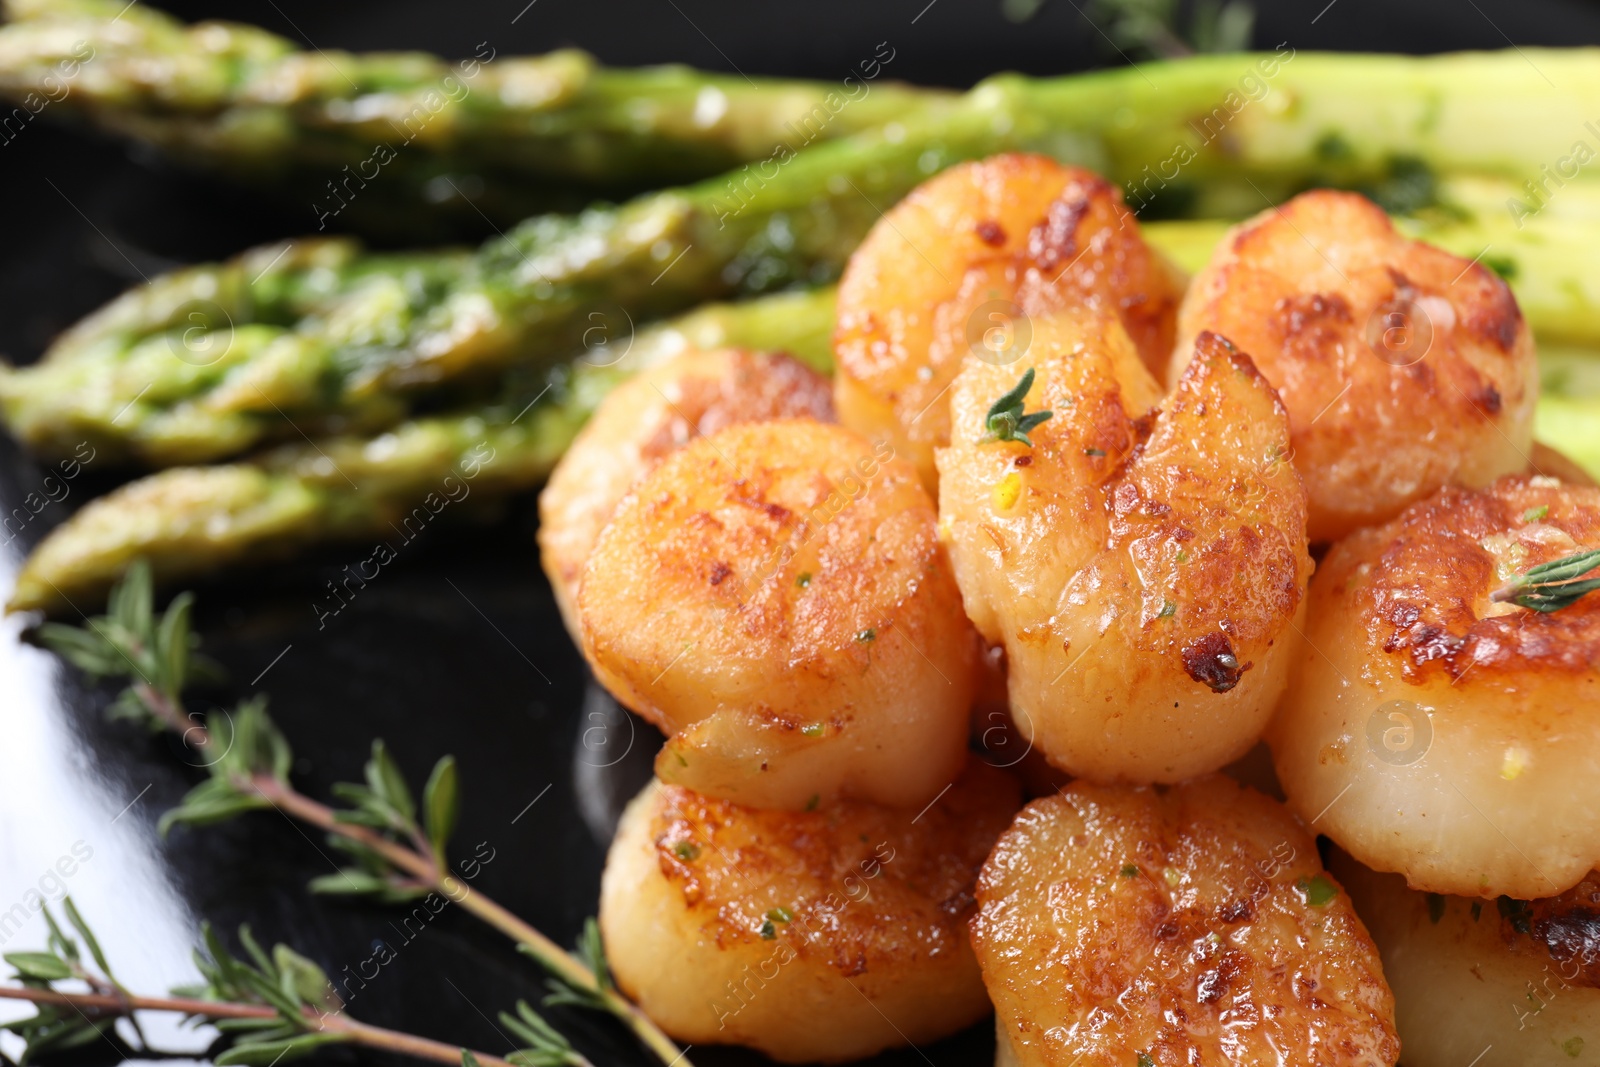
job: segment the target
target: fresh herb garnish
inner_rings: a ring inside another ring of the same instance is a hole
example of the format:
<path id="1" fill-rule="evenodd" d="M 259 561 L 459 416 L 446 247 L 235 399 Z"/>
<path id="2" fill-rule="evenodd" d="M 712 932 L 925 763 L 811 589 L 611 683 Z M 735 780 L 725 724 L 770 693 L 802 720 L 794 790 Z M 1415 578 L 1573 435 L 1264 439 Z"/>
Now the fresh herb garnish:
<path id="1" fill-rule="evenodd" d="M 1200 53 L 1223 53 L 1243 51 L 1249 48 L 1255 21 L 1254 6 L 1244 0 L 1202 0 L 1194 5 L 1187 32 L 1183 32 L 1179 24 L 1179 6 L 1176 0 L 1093 0 L 1087 7 L 1088 14 L 1118 48 L 1160 58 L 1175 58 Z"/>
<path id="2" fill-rule="evenodd" d="M 332 791 L 350 806 L 334 808 L 300 792 L 289 780 L 294 757 L 287 740 L 268 715 L 264 696 L 203 716 L 185 711 L 181 692 L 201 673 L 216 673 L 196 652 L 198 640 L 188 626 L 192 596 L 181 593 L 160 617 L 155 613 L 150 570 L 142 561 L 134 563 L 108 597 L 108 615 L 87 620 L 85 627 L 45 623 L 36 632 L 39 641 L 94 677 L 127 679 L 130 683 L 109 710 L 112 716 L 142 722 L 154 731 L 171 730 L 188 746 L 207 757 L 207 776 L 158 825 L 163 834 L 175 826 L 205 827 L 255 810 L 274 809 L 329 834 L 328 842 L 350 857 L 352 865 L 311 882 L 312 891 L 364 897 L 382 903 L 400 903 L 437 892 L 507 936 L 550 973 L 548 1003 L 574 1004 L 609 1014 L 625 1024 L 662 1063 L 690 1067 L 677 1045 L 611 984 L 596 923 L 590 920 L 573 954 L 495 901 L 463 884 L 447 862 L 446 848 L 458 814 L 458 777 L 452 756 L 437 761 L 418 802 L 382 741 L 374 742 L 362 784 L 340 783 Z M 584 1061 L 526 1058 L 525 1067 Z M 478 1056 L 483 1063 L 506 1063 L 493 1057 Z"/>
<path id="3" fill-rule="evenodd" d="M 1321 873 L 1307 879 L 1300 879 L 1295 886 L 1304 895 L 1307 905 L 1321 907 L 1329 903 L 1337 897 L 1338 891 L 1333 882 Z"/>
<path id="4" fill-rule="evenodd" d="M 354 1044 L 463 1067 L 592 1067 L 591 1063 L 525 1003 L 518 1002 L 519 1020 L 502 1013 L 501 1020 L 528 1045 L 501 1058 L 406 1033 L 361 1023 L 348 1015 L 325 972 L 314 962 L 280 942 L 268 953 L 242 925 L 237 934 L 246 956 L 233 956 L 209 923 L 202 926 L 202 944 L 192 955 L 203 982 L 175 989 L 169 997 L 135 995 L 116 981 L 96 938 L 68 896 L 62 903 L 68 919 L 98 968 L 87 967 L 76 939 L 65 935 L 46 904 L 43 912 L 49 931 L 47 951 L 8 953 L 4 958 L 16 969 L 18 986 L 0 986 L 0 997 L 35 1002 L 37 1014 L 5 1025 L 25 1041 L 21 1064 L 42 1053 L 67 1051 L 101 1039 L 120 1017 L 128 1020 L 149 1058 L 165 1058 L 152 1049 L 138 1025 L 136 1011 L 172 1012 L 211 1021 L 232 1044 L 213 1059 L 217 1067 L 262 1067 L 303 1057 L 329 1044 Z M 88 992 L 56 989 L 61 980 L 88 985 Z"/>
<path id="5" fill-rule="evenodd" d="M 1052 417 L 1053 412 L 1048 410 L 1027 414 L 1024 409 L 1024 400 L 1035 379 L 1035 370 L 1029 367 L 1022 376 L 1017 386 L 996 400 L 987 413 L 985 421 L 986 434 L 979 443 L 998 441 L 1015 441 L 1032 447 L 1031 439 L 1027 436 L 1027 432 Z"/>
<path id="6" fill-rule="evenodd" d="M 1587 593 L 1600 588 L 1600 577 L 1578 580 L 1600 566 L 1600 548 L 1579 553 L 1533 567 L 1491 594 L 1491 599 L 1498 602 L 1511 602 L 1525 608 L 1543 613 L 1551 613 L 1569 606 Z"/>

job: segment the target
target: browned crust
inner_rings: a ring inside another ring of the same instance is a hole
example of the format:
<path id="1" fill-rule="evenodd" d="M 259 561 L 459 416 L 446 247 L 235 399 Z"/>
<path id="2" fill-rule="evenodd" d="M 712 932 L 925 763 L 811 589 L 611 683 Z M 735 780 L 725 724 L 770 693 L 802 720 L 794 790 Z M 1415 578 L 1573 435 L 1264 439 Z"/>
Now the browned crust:
<path id="1" fill-rule="evenodd" d="M 1125 479 L 1108 494 L 1111 541 L 1124 543 L 1149 567 L 1174 567 L 1168 557 L 1191 557 L 1175 568 L 1173 626 L 1146 626 L 1152 640 L 1157 632 L 1171 633 L 1187 674 L 1218 693 L 1233 689 L 1252 665 L 1236 648 L 1273 639 L 1299 608 L 1312 570 L 1305 539 L 1306 492 L 1288 459 L 1289 419 L 1278 394 L 1249 357 L 1220 335 L 1203 331 L 1196 340 L 1196 355 L 1187 365 L 1164 410 L 1153 419 L 1132 424 L 1143 438 L 1130 453 Z M 1259 455 L 1260 464 L 1254 472 L 1194 457 L 1145 462 L 1175 439 L 1211 455 Z"/>
<path id="2" fill-rule="evenodd" d="M 1305 1063 L 1361 1063 L 1370 1052 L 1393 1064 L 1400 1049 L 1393 1028 L 1393 1000 L 1383 981 L 1377 950 L 1342 889 L 1323 871 L 1312 839 L 1280 805 L 1218 774 L 1170 788 L 1097 786 L 1081 782 L 1026 806 L 996 846 L 979 882 L 973 942 L 1004 1023 L 1025 1034 L 1055 1025 L 1055 1036 L 1039 1033 L 1038 1063 L 1067 1064 L 1093 1052 L 1133 1045 L 1157 1064 L 1205 1063 L 1226 1047 L 1256 1048 L 1296 1041 Z M 1072 1019 L 1085 1019 L 1080 1046 L 1060 1036 Z M 1037 1000 L 1048 1000 L 1044 1021 L 1016 1017 Z M 1076 902 L 1087 895 L 1095 901 L 1087 914 Z M 1223 1039 L 1217 1024 L 1225 1017 L 1230 1036 Z M 1315 965 L 1304 955 L 1315 951 L 1325 965 Z"/>
<path id="3" fill-rule="evenodd" d="M 799 955 L 819 959 L 849 978 L 884 966 L 960 952 L 966 944 L 966 923 L 975 906 L 973 891 L 982 862 L 1022 801 L 1014 778 L 973 758 L 960 778 L 921 814 L 842 800 L 812 812 L 756 810 L 663 784 L 650 828 L 661 871 L 718 947 L 760 943 L 769 910 L 781 904 L 793 918 L 772 928 Z"/>
<path id="4" fill-rule="evenodd" d="M 541 494 L 541 540 L 545 565 L 559 594 L 572 595 L 601 529 L 626 491 L 627 483 L 614 478 L 619 464 L 636 478 L 644 476 L 670 453 L 696 439 L 739 423 L 779 418 L 809 418 L 825 422 L 834 422 L 831 381 L 789 356 L 733 349 L 689 350 L 622 383 L 601 405 L 573 442 L 551 476 L 549 493 Z M 582 501 L 585 512 L 575 514 L 576 502 Z"/>
<path id="5" fill-rule="evenodd" d="M 1336 539 L 1364 525 L 1386 520 L 1443 484 L 1480 484 L 1516 469 L 1515 452 L 1529 445 L 1536 378 L 1532 337 L 1509 287 L 1489 269 L 1398 233 L 1382 209 L 1353 193 L 1313 190 L 1238 227 L 1195 280 L 1179 313 L 1179 343 L 1169 380 L 1187 357 L 1183 340 L 1208 329 L 1224 334 L 1250 355 L 1279 390 L 1290 414 L 1296 458 L 1310 490 L 1312 540 Z"/>
<path id="6" fill-rule="evenodd" d="M 881 306 L 885 251 L 874 246 L 882 242 L 901 243 L 906 214 L 930 208 L 946 197 L 960 197 L 975 213 L 940 237 L 950 245 L 931 254 L 944 268 L 929 267 L 928 285 L 948 282 L 948 292 L 927 294 L 941 303 L 960 299 L 959 280 L 974 268 L 985 272 L 984 299 L 1005 288 L 1028 316 L 1088 304 L 1120 318 L 1148 367 L 1163 368 L 1172 348 L 1182 278 L 1146 244 L 1117 187 L 1094 172 L 1033 154 L 1008 153 L 952 167 L 914 189 L 869 235 L 841 278 L 835 347 L 841 371 L 860 381 L 875 379 L 882 357 L 895 343 L 888 317 L 893 308 Z M 936 307 L 904 308 L 935 322 Z M 885 382 L 884 399 L 896 403 L 899 393 Z M 915 260 L 908 267 L 923 270 Z"/>
<path id="7" fill-rule="evenodd" d="M 1326 229 L 1319 217 L 1331 213 L 1350 220 L 1361 237 L 1391 246 L 1393 258 L 1406 264 L 1406 270 L 1385 267 L 1390 283 L 1379 299 L 1409 303 L 1426 294 L 1447 296 L 1456 308 L 1465 310 L 1457 324 L 1472 338 L 1509 357 L 1524 333 L 1523 316 L 1510 288 L 1497 274 L 1476 260 L 1470 262 L 1431 245 L 1408 239 L 1396 231 L 1387 213 L 1358 193 L 1315 189 L 1258 216 L 1235 231 L 1229 245 L 1238 258 L 1265 257 L 1278 242 L 1306 242 L 1305 232 Z M 1286 287 L 1267 323 L 1286 353 L 1323 362 L 1338 342 L 1361 345 L 1367 309 L 1352 310 L 1343 294 L 1306 293 L 1293 289 L 1294 279 L 1278 279 Z M 1234 264 L 1225 263 L 1209 288 L 1213 299 L 1227 292 Z"/>
<path id="8" fill-rule="evenodd" d="M 811 660 L 825 652 L 865 668 L 874 652 L 873 640 L 856 640 L 856 635 L 899 624 L 912 627 L 911 639 L 926 647 L 921 626 L 940 627 L 959 617 L 959 594 L 936 533 L 936 514 L 913 469 L 882 443 L 875 445 L 841 427 L 800 419 L 737 425 L 672 453 L 623 503 L 590 559 L 580 600 L 586 615 L 600 605 L 607 611 L 604 625 L 585 623 L 585 639 L 594 655 L 625 655 L 612 646 L 634 648 L 627 632 L 614 630 L 626 604 L 657 609 L 656 629 L 748 661 L 763 655 L 796 671 L 827 669 Z M 898 607 L 918 597 L 953 608 L 949 615 L 935 607 L 931 619 L 900 622 Z M 789 575 L 798 552 L 812 552 L 818 558 L 806 587 Z"/>
<path id="9" fill-rule="evenodd" d="M 1471 669 L 1470 684 L 1495 686 L 1520 673 L 1585 673 L 1600 670 L 1600 594 L 1593 594 L 1549 615 L 1523 609 L 1484 618 L 1491 593 L 1505 583 L 1483 541 L 1498 535 L 1516 534 L 1525 552 L 1516 572 L 1600 545 L 1600 491 L 1518 474 L 1479 492 L 1449 488 L 1410 508 L 1390 524 L 1355 535 L 1335 548 L 1316 579 L 1334 600 L 1329 610 L 1359 612 L 1376 652 L 1400 660 L 1406 679 L 1418 685 L 1441 674 L 1459 680 Z M 1546 527 L 1544 544 L 1529 527 Z M 1527 518 L 1542 507 L 1549 510 L 1534 522 Z"/>
<path id="10" fill-rule="evenodd" d="M 665 390 L 661 422 L 650 428 L 641 445 L 641 456 L 653 462 L 695 438 L 709 436 L 728 426 L 767 419 L 808 418 L 821 422 L 834 422 L 835 415 L 829 381 L 789 355 L 729 350 L 727 372 L 721 379 L 690 373 L 671 382 L 676 388 Z"/>
<path id="11" fill-rule="evenodd" d="M 1579 884 L 1555 897 L 1525 901 L 1502 897 L 1497 902 L 1500 933 L 1511 952 L 1548 962 L 1564 983 L 1591 988 L 1600 988 L 1600 872 L 1591 871 Z"/>

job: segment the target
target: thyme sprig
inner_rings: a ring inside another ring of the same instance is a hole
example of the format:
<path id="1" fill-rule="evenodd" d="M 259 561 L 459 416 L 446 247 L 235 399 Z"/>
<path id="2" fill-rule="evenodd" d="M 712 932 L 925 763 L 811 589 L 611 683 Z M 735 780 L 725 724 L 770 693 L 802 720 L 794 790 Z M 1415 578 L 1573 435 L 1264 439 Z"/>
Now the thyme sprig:
<path id="1" fill-rule="evenodd" d="M 1179 5 L 1177 0 L 1093 0 L 1088 9 L 1089 16 L 1098 24 L 1103 24 L 1107 35 L 1117 47 L 1160 58 L 1174 58 L 1200 53 L 1227 53 L 1247 50 L 1250 46 L 1255 19 L 1254 6 L 1244 0 L 1196 0 L 1186 34 L 1179 28 Z"/>
<path id="2" fill-rule="evenodd" d="M 24 1065 L 41 1053 L 70 1050 L 100 1039 L 118 1019 L 128 1019 L 145 1051 L 151 1050 L 135 1018 L 138 1011 L 174 1012 L 196 1021 L 210 1021 L 230 1044 L 213 1059 L 217 1067 L 264 1067 L 297 1059 L 331 1043 L 352 1043 L 452 1065 L 469 1062 L 480 1067 L 593 1067 L 524 1002 L 517 1005 L 522 1025 L 512 1031 L 527 1045 L 499 1058 L 427 1038 L 362 1023 L 348 1015 L 321 967 L 281 942 L 265 952 L 245 925 L 237 933 L 247 959 L 232 955 L 209 923 L 202 927 L 202 944 L 193 955 L 203 982 L 176 989 L 167 997 L 138 996 L 116 982 L 95 937 L 68 896 L 62 903 L 69 922 L 81 936 L 99 971 L 88 970 L 75 939 L 65 936 L 46 905 L 44 913 L 50 932 L 46 951 L 8 953 L 3 958 L 16 969 L 15 986 L 0 986 L 0 997 L 34 1002 L 36 1015 L 4 1025 L 26 1042 L 19 1063 Z M 56 982 L 77 981 L 89 986 L 88 992 L 57 989 Z"/>
<path id="3" fill-rule="evenodd" d="M 1525 608 L 1543 613 L 1551 613 L 1566 608 L 1588 593 L 1600 588 L 1600 576 L 1584 579 L 1583 576 L 1600 567 L 1600 548 L 1579 553 L 1532 567 L 1491 594 L 1491 599 L 1498 602 L 1511 602 Z"/>
<path id="4" fill-rule="evenodd" d="M 192 737 L 186 733 L 200 724 L 199 716 L 186 716 L 182 709 L 181 692 L 189 682 L 218 677 L 221 669 L 197 652 L 199 639 L 190 626 L 194 597 L 188 592 L 177 594 L 160 617 L 155 613 L 150 568 L 143 559 L 131 565 L 123 581 L 111 589 L 106 615 L 88 619 L 83 627 L 50 622 L 42 623 L 35 632 L 39 641 L 94 677 L 127 677 L 132 681 L 109 708 L 110 717 L 143 723 L 154 732 L 173 730 L 195 748 L 205 747 L 204 730 Z"/>
<path id="5" fill-rule="evenodd" d="M 577 986 L 554 975 L 546 982 L 550 991 L 543 1001 L 546 1006 L 568 1005 L 602 1011 L 606 1010 L 605 997 L 617 995 L 609 970 L 597 921 L 592 917 L 586 919 L 575 949 L 577 957 L 595 980 L 595 987 L 591 989 Z M 519 946 L 522 951 L 533 954 L 527 945 Z"/>
<path id="6" fill-rule="evenodd" d="M 91 971 L 84 962 L 77 940 L 65 934 L 47 905 L 42 911 L 48 928 L 47 949 L 41 952 L 16 952 L 5 954 L 4 959 L 17 970 L 16 978 L 27 988 L 48 989 L 54 981 L 74 979 L 84 983 L 95 993 L 124 1000 L 131 996 L 113 974 L 98 941 L 68 895 L 63 901 L 63 910 L 69 924 L 82 939 L 98 971 Z M 71 1049 L 93 1041 L 112 1023 L 83 1018 L 81 1014 L 66 1015 L 58 1006 L 40 1009 L 36 1016 L 7 1026 L 26 1040 L 22 1063 L 38 1052 Z M 135 1031 L 142 1043 L 144 1038 L 134 1021 Z"/>
<path id="7" fill-rule="evenodd" d="M 986 414 L 985 425 L 986 432 L 980 443 L 999 441 L 1015 441 L 1033 447 L 1028 432 L 1053 416 L 1049 409 L 1027 414 L 1024 409 L 1025 398 L 1035 379 L 1035 370 L 1028 367 L 1016 386 L 996 400 Z"/>
<path id="8" fill-rule="evenodd" d="M 510 1054 L 507 1059 L 519 1067 L 592 1067 L 585 1057 L 575 1051 L 565 1037 L 557 1031 L 525 1001 L 518 1000 L 515 1015 L 501 1011 L 498 1017 L 504 1028 L 525 1043 L 526 1047 Z M 463 1067 L 474 1067 L 470 1052 L 463 1050 Z"/>
<path id="9" fill-rule="evenodd" d="M 530 924 L 455 876 L 448 863 L 447 846 L 459 814 L 459 780 L 453 756 L 436 762 L 418 805 L 396 762 L 381 741 L 375 741 L 361 783 L 337 783 L 331 790 L 344 807 L 329 806 L 298 791 L 289 778 L 294 759 L 290 744 L 268 715 L 264 696 L 200 717 L 185 710 L 181 694 L 204 664 L 189 623 L 193 597 L 181 593 L 159 618 L 155 612 L 149 568 L 139 561 L 112 592 L 107 615 L 89 620 L 81 627 L 50 623 L 37 629 L 38 640 L 93 676 L 130 680 L 113 705 L 115 716 L 140 721 L 154 730 L 172 730 L 205 760 L 207 777 L 160 819 L 159 830 L 206 826 L 257 810 L 274 809 L 327 833 L 331 844 L 351 858 L 348 867 L 312 881 L 310 889 L 393 905 L 436 891 L 510 938 L 549 973 L 551 989 L 545 1003 L 576 1005 L 608 1013 L 624 1023 L 661 1063 L 693 1067 L 671 1039 L 611 984 L 594 921 L 585 926 L 577 956 L 568 952 Z"/>

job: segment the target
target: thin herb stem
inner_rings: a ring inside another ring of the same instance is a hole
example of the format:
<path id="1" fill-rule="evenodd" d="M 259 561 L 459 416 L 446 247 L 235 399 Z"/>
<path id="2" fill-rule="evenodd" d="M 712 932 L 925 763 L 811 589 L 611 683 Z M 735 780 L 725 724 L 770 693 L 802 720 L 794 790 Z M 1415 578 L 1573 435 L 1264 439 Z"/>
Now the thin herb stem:
<path id="1" fill-rule="evenodd" d="M 1532 567 L 1492 592 L 1489 599 L 1495 602 L 1511 602 L 1525 608 L 1543 613 L 1551 613 L 1569 606 L 1590 592 L 1600 590 L 1600 578 L 1584 578 L 1600 567 L 1600 549 L 1585 551 Z"/>
<path id="2" fill-rule="evenodd" d="M 178 734 L 185 744 L 197 750 L 204 750 L 210 743 L 209 733 L 198 720 L 188 720 L 182 707 L 170 699 L 156 687 L 148 682 L 140 680 L 133 683 L 133 688 L 148 709 L 169 729 Z"/>
<path id="3" fill-rule="evenodd" d="M 401 870 L 434 889 L 513 940 L 526 947 L 533 957 L 562 981 L 597 997 L 609 1013 L 625 1023 L 641 1042 L 666 1065 L 693 1067 L 681 1050 L 638 1007 L 611 988 L 603 987 L 594 974 L 547 936 L 486 895 L 475 891 L 422 855 L 366 827 L 339 821 L 332 808 L 308 797 L 269 775 L 259 775 L 239 784 L 302 821 L 365 846 Z"/>
<path id="4" fill-rule="evenodd" d="M 269 1006 L 178 997 L 154 997 L 101 993 L 65 993 L 52 990 L 0 987 L 0 998 L 22 1000 L 40 1004 L 67 1006 L 91 1013 L 127 1016 L 137 1010 L 168 1012 L 213 1019 L 242 1018 L 270 1019 L 279 1017 L 278 1010 Z M 308 1018 L 316 1020 L 315 1030 L 344 1035 L 354 1043 L 460 1067 L 461 1047 L 418 1036 L 371 1025 L 341 1015 L 308 1013 Z M 507 1060 L 479 1052 L 473 1053 L 483 1067 L 514 1067 Z"/>
<path id="5" fill-rule="evenodd" d="M 263 697 L 241 703 L 236 716 L 204 722 L 186 710 L 182 696 L 197 644 L 188 621 L 193 597 L 181 593 L 158 619 L 153 608 L 149 567 L 137 561 L 109 596 L 108 614 L 80 628 L 46 623 L 38 631 L 43 642 L 92 675 L 128 677 L 130 685 L 113 710 L 176 733 L 185 745 L 197 751 L 226 748 L 208 767 L 209 777 L 162 819 L 162 829 L 185 822 L 199 824 L 230 817 L 263 803 L 354 846 L 362 868 L 341 872 L 349 884 L 336 890 L 406 896 L 417 890 L 435 890 L 512 939 L 552 975 L 553 1001 L 599 1008 L 623 1022 L 666 1067 L 691 1067 L 672 1040 L 611 985 L 593 924 L 586 926 L 582 951 L 573 955 L 495 901 L 475 892 L 451 873 L 443 851 L 458 814 L 457 773 L 451 757 L 438 761 L 422 793 L 421 822 L 401 772 L 380 742 L 375 742 L 365 785 L 346 783 L 334 790 L 355 806 L 341 811 L 301 794 L 287 778 L 294 758 L 287 741 L 267 717 Z M 576 1064 L 581 1058 L 562 1039 L 562 1048 L 537 1049 Z M 103 988 L 88 978 L 93 995 L 120 995 L 121 987 Z M 528 1008 L 543 1042 L 549 1027 Z M 372 1029 L 374 1040 L 405 1042 Z M 222 999 L 239 994 L 222 990 Z"/>
<path id="6" fill-rule="evenodd" d="M 461 1048 L 431 1039 L 375 1026 L 344 1017 L 325 1016 L 320 1019 L 329 1031 L 348 1033 L 352 1041 L 369 1047 L 383 1049 L 422 1059 L 428 1059 L 459 1067 L 462 1061 Z M 480 1052 L 473 1052 L 474 1056 L 483 1067 L 513 1067 L 507 1060 Z"/>
<path id="7" fill-rule="evenodd" d="M 0 998 L 113 1012 L 123 1014 L 131 1010 L 163 1011 L 215 1018 L 277 1018 L 278 1010 L 268 1006 L 177 997 L 148 997 L 107 993 L 67 993 L 49 990 L 0 986 Z"/>

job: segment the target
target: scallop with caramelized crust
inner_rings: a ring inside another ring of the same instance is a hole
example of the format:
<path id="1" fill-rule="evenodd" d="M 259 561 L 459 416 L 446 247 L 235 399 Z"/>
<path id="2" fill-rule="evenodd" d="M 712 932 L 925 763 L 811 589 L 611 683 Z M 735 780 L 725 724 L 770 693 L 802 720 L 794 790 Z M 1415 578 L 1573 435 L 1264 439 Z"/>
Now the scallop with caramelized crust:
<path id="1" fill-rule="evenodd" d="M 1396 1022 L 1408 1067 L 1587 1067 L 1600 1063 L 1600 877 L 1592 871 L 1578 886 L 1555 898 L 1523 902 L 1507 898 L 1495 904 L 1410 890 L 1399 875 L 1374 873 L 1335 848 L 1329 863 L 1349 892 L 1380 951 L 1386 975 L 1396 998 Z"/>
<path id="2" fill-rule="evenodd" d="M 909 464 L 844 428 L 800 419 L 731 427 L 678 450 L 635 487 L 602 533 L 582 577 L 578 603 L 584 651 L 600 680 L 623 703 L 672 735 L 656 763 L 661 780 L 758 807 L 796 808 L 840 795 L 903 807 L 924 804 L 957 774 L 964 758 L 978 646 L 935 527 L 935 508 Z"/>
<path id="3" fill-rule="evenodd" d="M 705 797 L 680 787 L 652 784 L 629 806 L 612 846 L 602 883 L 600 922 L 610 965 L 620 987 L 674 1038 L 695 1044 L 746 1044 L 784 1062 L 839 1062 L 907 1043 L 920 1044 L 955 1032 L 986 1016 L 990 1008 L 964 928 L 973 908 L 973 888 L 982 860 L 1021 802 L 1012 778 L 974 759 L 953 785 L 922 813 L 843 801 L 808 812 L 759 811 Z"/>
<path id="4" fill-rule="evenodd" d="M 1004 368 L 969 360 L 951 391 L 952 443 L 939 452 L 941 518 L 968 613 L 987 640 L 1005 645 L 1012 714 L 1049 760 L 1068 772 L 1101 780 L 1174 781 L 1220 768 L 1255 743 L 1286 683 L 1292 632 L 1312 565 L 1306 551 L 1304 488 L 1287 460 L 1288 423 L 1272 389 L 1245 356 L 1214 335 L 1201 335 L 1197 356 L 1161 410 L 1159 391 L 1116 321 L 1081 311 L 1035 320 L 1033 346 L 1020 364 Z M 1025 366 L 1037 374 L 1024 408 L 1054 413 L 1028 434 L 1033 445 L 987 439 L 986 415 L 994 400 L 1016 385 Z"/>
<path id="5" fill-rule="evenodd" d="M 1192 285 L 1183 304 L 1171 373 L 1174 381 L 1193 352 L 1193 340 L 1202 330 L 1220 333 L 1251 354 L 1290 412 L 1296 466 L 1305 477 L 1310 498 L 1309 532 L 1314 543 L 1333 540 L 1360 526 L 1386 521 L 1407 505 L 1450 483 L 1480 487 L 1500 476 L 1524 470 L 1531 447 L 1538 372 L 1531 334 L 1508 287 L 1492 270 L 1399 234 L 1381 208 L 1355 193 L 1310 191 L 1232 230 Z"/>
<path id="6" fill-rule="evenodd" d="M 1530 567 L 1600 547 L 1600 490 L 1518 475 L 1480 491 L 1446 489 L 1384 526 L 1359 532 L 1332 548 L 1312 582 L 1304 642 L 1297 642 L 1295 680 L 1267 736 L 1290 805 L 1367 866 L 1404 875 L 1413 888 L 1472 896 L 1550 897 L 1570 888 L 1600 860 L 1600 592 L 1546 615 L 1492 597 Z"/>
<path id="7" fill-rule="evenodd" d="M 572 593 L 602 528 L 629 488 L 669 453 L 696 438 L 738 423 L 792 417 L 832 421 L 831 387 L 827 379 L 788 356 L 729 349 L 687 351 L 637 373 L 606 396 L 556 466 L 539 498 L 541 561 L 569 631 L 576 637 L 578 631 Z"/>
<path id="8" fill-rule="evenodd" d="M 877 223 L 850 260 L 839 288 L 835 387 L 841 422 L 875 438 L 886 435 L 900 454 L 916 464 L 930 490 L 935 484 L 933 449 L 949 440 L 945 394 L 969 352 L 991 362 L 1009 363 L 1029 347 L 1030 317 L 1066 307 L 1088 307 L 1118 318 L 1151 368 L 1163 368 L 1170 353 L 1183 281 L 1181 273 L 1145 243 L 1116 186 L 1092 172 L 1035 155 L 1008 154 L 949 168 L 916 188 Z"/>
<path id="9" fill-rule="evenodd" d="M 1218 774 L 1171 788 L 1076 784 L 1026 806 L 995 847 L 979 880 L 972 939 L 996 1012 L 1001 1063 L 1027 1067 L 1177 1067 L 1189 1064 L 1292 1064 L 1319 1067 L 1394 1064 L 1400 1050 L 1393 1028 L 1394 1005 L 1373 944 L 1336 881 L 1322 871 L 1313 840 L 1282 806 Z"/>

